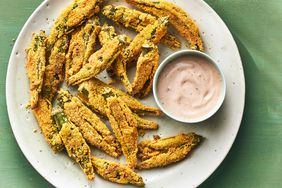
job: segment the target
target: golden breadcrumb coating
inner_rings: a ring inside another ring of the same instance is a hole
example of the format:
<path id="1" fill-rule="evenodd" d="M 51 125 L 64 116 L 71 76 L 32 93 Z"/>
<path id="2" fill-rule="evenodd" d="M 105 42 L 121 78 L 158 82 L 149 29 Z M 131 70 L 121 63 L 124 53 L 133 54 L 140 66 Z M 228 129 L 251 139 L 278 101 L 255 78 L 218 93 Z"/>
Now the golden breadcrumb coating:
<path id="1" fill-rule="evenodd" d="M 99 117 L 84 105 L 77 97 L 73 97 L 69 92 L 61 89 L 59 92 L 59 96 L 58 101 L 59 99 L 60 104 L 69 120 L 75 124 L 79 129 L 86 141 L 90 144 L 102 150 L 113 157 L 117 157 L 121 155 L 121 151 L 120 146 L 115 138 L 105 124 L 101 121 Z"/>
<path id="2" fill-rule="evenodd" d="M 113 40 L 117 35 L 114 27 L 107 24 L 109 23 L 105 22 L 104 23 L 99 34 L 99 40 L 101 45 L 103 46 L 107 43 Z M 107 72 L 110 77 L 112 77 L 114 76 L 116 71 L 115 72 L 115 67 L 116 59 L 111 65 L 111 66 L 106 69 Z M 126 36 L 125 39 L 126 43 L 125 46 L 128 46 L 132 40 L 131 38 L 125 35 Z"/>
<path id="3" fill-rule="evenodd" d="M 202 40 L 200 36 L 199 29 L 194 20 L 186 12 L 176 5 L 171 3 L 164 0 L 126 0 L 127 3 L 138 8 L 142 9 L 142 10 L 158 17 L 168 16 L 169 17 L 169 21 L 174 28 L 184 37 L 185 37 L 188 42 L 191 49 L 196 50 L 204 51 L 203 41 Z"/>
<path id="4" fill-rule="evenodd" d="M 102 13 L 108 18 L 119 24 L 120 24 L 128 28 L 132 28 L 133 29 L 137 32 L 141 32 L 147 25 L 152 24 L 157 20 L 157 18 L 147 13 L 140 12 L 140 11 L 123 6 L 118 6 L 108 5 L 104 7 L 103 8 Z M 166 34 L 162 39 L 161 42 L 173 49 L 176 48 L 180 48 L 181 46 L 181 42 L 174 36 L 170 34 Z"/>
<path id="5" fill-rule="evenodd" d="M 152 88 L 153 82 L 153 78 L 158 67 L 159 55 L 158 51 L 158 47 L 152 43 L 148 41 L 142 45 L 142 52 L 138 58 L 135 76 L 131 88 L 132 90 L 128 91 L 130 95 L 134 95 L 139 97 L 143 97 L 147 96 L 150 92 Z"/>
<path id="6" fill-rule="evenodd" d="M 183 133 L 176 136 L 162 139 L 141 141 L 138 145 L 138 156 L 142 162 L 137 165 L 138 169 L 148 169 L 158 167 L 162 167 L 181 160 L 185 158 L 191 150 L 193 148 L 201 142 L 202 137 L 194 133 L 185 134 Z"/>
<path id="7" fill-rule="evenodd" d="M 52 28 L 49 36 L 48 37 L 47 42 L 48 48 L 51 48 L 59 38 L 66 34 L 70 33 L 72 31 L 77 27 L 84 23 L 87 19 L 93 16 L 94 14 L 99 12 L 99 8 L 98 5 L 103 1 L 101 0 L 73 0 L 71 4 L 66 8 L 62 11 L 58 18 L 56 19 L 54 27 Z"/>
<path id="8" fill-rule="evenodd" d="M 40 97 L 38 101 L 38 103 L 37 107 L 33 109 L 33 112 L 37 120 L 39 127 L 40 127 L 45 138 L 45 139 L 55 153 L 59 152 L 60 151 L 64 148 L 62 141 L 59 135 L 59 130 L 52 118 L 52 106 L 51 102 L 47 99 L 42 98 Z"/>
<path id="9" fill-rule="evenodd" d="M 88 60 L 91 55 L 95 52 L 95 48 L 96 40 L 101 29 L 98 17 L 93 17 L 87 21 L 85 25 L 81 26 L 78 30 L 72 33 L 69 50 L 68 49 L 67 60 L 65 70 L 65 77 L 67 84 L 70 77 L 78 72 L 84 64 L 88 63 Z"/>
<path id="10" fill-rule="evenodd" d="M 139 57 L 140 54 L 142 50 L 142 46 L 145 42 L 149 41 L 155 44 L 157 44 L 166 33 L 167 31 L 168 18 L 167 17 L 163 17 L 161 18 L 160 18 L 152 24 L 151 24 L 146 27 L 139 33 L 138 33 L 130 44 L 121 54 L 118 58 L 116 64 L 116 73 L 117 75 L 120 79 L 125 88 L 129 91 L 132 89 L 131 86 L 130 82 L 127 76 L 127 68 L 126 70 L 127 65 Z"/>
<path id="11" fill-rule="evenodd" d="M 59 133 L 62 140 L 69 156 L 70 157 L 74 159 L 80 166 L 81 168 L 87 176 L 88 180 L 94 180 L 95 176 L 94 173 L 94 169 L 91 160 L 91 151 L 79 130 L 79 128 L 69 121 L 64 113 L 60 111 L 54 111 L 53 113 L 53 117 L 56 122 L 56 124 L 60 127 L 60 131 Z"/>
<path id="12" fill-rule="evenodd" d="M 141 176 L 132 170 L 132 169 L 125 165 L 100 158 L 92 157 L 92 163 L 97 174 L 101 176 L 105 179 L 112 182 L 122 184 L 131 184 L 139 186 L 143 186 L 145 185 Z"/>
<path id="13" fill-rule="evenodd" d="M 88 63 L 83 66 L 77 73 L 69 78 L 69 84 L 74 85 L 76 85 L 82 82 L 90 79 L 94 77 L 100 73 L 104 70 L 111 66 L 111 65 L 118 56 L 122 50 L 126 42 L 124 34 L 116 37 L 112 40 L 108 42 L 100 49 L 90 56 Z"/>
<path id="14" fill-rule="evenodd" d="M 40 31 L 38 34 L 34 33 L 33 34 L 32 40 L 29 46 L 26 50 L 27 56 L 27 61 L 26 65 L 27 73 L 29 79 L 30 101 L 30 105 L 32 109 L 36 107 L 39 97 L 40 92 L 42 91 L 43 79 L 45 70 L 46 62 L 46 35 L 44 31 Z"/>
<path id="15" fill-rule="evenodd" d="M 46 64 L 46 66 L 43 83 L 42 94 L 43 98 L 47 98 L 50 101 L 52 101 L 58 90 L 61 83 L 63 82 L 64 78 L 64 67 L 66 60 L 66 52 L 68 48 L 69 42 L 69 40 L 67 36 L 63 36 L 58 40 L 57 41 L 52 49 L 48 60 Z"/>
<path id="16" fill-rule="evenodd" d="M 147 106 L 143 104 L 136 99 L 120 90 L 99 80 L 95 78 L 80 84 L 80 85 L 78 89 L 78 97 L 93 110 L 99 113 L 104 116 L 106 116 L 105 109 L 106 102 L 103 96 L 103 95 L 106 91 L 111 90 L 112 93 L 123 100 L 130 109 L 135 113 L 139 115 L 154 115 L 158 116 L 162 115 L 162 112 L 157 108 Z"/>
<path id="17" fill-rule="evenodd" d="M 138 139 L 137 122 L 133 114 L 126 104 L 120 99 L 117 97 L 111 96 L 106 98 L 107 102 L 107 106 L 106 110 L 107 116 L 110 122 L 112 128 L 121 146 L 124 155 L 126 159 L 126 163 L 130 168 L 134 168 L 137 164 L 137 145 Z"/>

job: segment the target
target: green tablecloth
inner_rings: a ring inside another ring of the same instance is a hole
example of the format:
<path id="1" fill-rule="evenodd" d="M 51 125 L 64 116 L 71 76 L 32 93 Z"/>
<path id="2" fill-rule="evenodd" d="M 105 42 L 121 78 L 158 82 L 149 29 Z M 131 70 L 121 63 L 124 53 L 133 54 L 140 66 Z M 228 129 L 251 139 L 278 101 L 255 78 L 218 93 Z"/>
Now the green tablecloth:
<path id="1" fill-rule="evenodd" d="M 222 18 L 230 29 L 238 45 L 243 62 L 246 80 L 246 105 L 242 124 L 237 138 L 230 152 L 225 160 L 210 178 L 200 186 L 203 187 L 282 187 L 282 75 L 282 56 L 282 0 L 205 0 Z M 27 19 L 34 10 L 43 0 L 0 0 L 0 93 L 0 117 L 1 121 L 0 126 L 0 187 L 51 187 L 51 185 L 38 174 L 28 162 L 20 150 L 13 135 L 9 122 L 6 108 L 5 89 L 5 79 L 9 56 L 14 42 L 21 28 Z"/>

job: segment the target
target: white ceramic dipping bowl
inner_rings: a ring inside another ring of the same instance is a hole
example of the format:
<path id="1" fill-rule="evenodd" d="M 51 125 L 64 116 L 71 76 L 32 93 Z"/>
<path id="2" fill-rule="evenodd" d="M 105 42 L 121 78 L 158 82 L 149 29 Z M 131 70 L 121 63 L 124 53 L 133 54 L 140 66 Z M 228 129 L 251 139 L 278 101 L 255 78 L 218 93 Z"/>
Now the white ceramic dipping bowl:
<path id="1" fill-rule="evenodd" d="M 215 114 L 221 106 L 224 100 L 226 92 L 226 84 L 224 76 L 222 71 L 220 68 L 210 56 L 202 52 L 193 50 L 182 50 L 174 53 L 168 56 L 159 66 L 155 74 L 153 82 L 153 94 L 156 102 L 159 107 L 165 114 L 171 118 L 180 122 L 189 123 L 197 123 L 205 120 L 209 118 Z M 180 57 L 192 57 L 190 56 L 197 58 L 201 58 L 207 61 L 204 63 L 211 63 L 218 71 L 222 81 L 221 84 L 221 92 L 216 103 L 215 104 L 208 112 L 201 116 L 196 118 L 187 118 L 177 116 L 173 114 L 163 106 L 158 96 L 158 80 L 160 75 L 164 69 L 168 64 L 176 62 L 172 60 L 174 60 Z"/>

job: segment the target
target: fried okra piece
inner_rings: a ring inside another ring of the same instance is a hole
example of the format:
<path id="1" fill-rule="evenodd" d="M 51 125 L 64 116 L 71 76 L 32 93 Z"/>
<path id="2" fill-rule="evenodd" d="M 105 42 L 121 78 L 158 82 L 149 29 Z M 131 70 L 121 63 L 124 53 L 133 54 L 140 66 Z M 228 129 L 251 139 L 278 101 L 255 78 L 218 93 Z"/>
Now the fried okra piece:
<path id="1" fill-rule="evenodd" d="M 176 136 L 162 139 L 154 140 L 149 140 L 141 141 L 138 145 L 138 156 L 141 160 L 137 167 L 140 169 L 148 169 L 158 167 L 162 167 L 174 163 L 183 159 L 188 155 L 192 148 L 199 144 L 202 139 L 202 137 L 194 133 L 184 134 L 183 133 Z"/>
<path id="2" fill-rule="evenodd" d="M 109 23 L 105 22 L 101 28 L 101 30 L 98 36 L 101 46 L 105 45 L 108 42 L 114 39 L 117 35 L 117 34 L 114 27 L 107 24 Z"/>
<path id="3" fill-rule="evenodd" d="M 101 45 L 103 46 L 108 42 L 113 40 L 117 35 L 114 27 L 109 25 L 105 22 L 103 25 L 99 34 L 99 40 Z M 113 62 L 111 66 L 106 69 L 107 72 L 109 76 L 113 77 L 115 73 L 115 62 Z M 130 37 L 126 36 L 125 39 L 126 43 L 125 45 L 129 44 L 132 41 Z"/>
<path id="4" fill-rule="evenodd" d="M 105 45 L 108 42 L 114 39 L 117 35 L 117 34 L 114 27 L 112 26 L 110 26 L 105 22 L 103 25 L 99 34 L 99 39 L 101 46 Z M 109 67 L 106 70 L 109 76 L 113 77 L 115 73 L 114 68 L 115 67 L 114 64 L 116 62 L 112 62 L 114 63 Z"/>
<path id="5" fill-rule="evenodd" d="M 142 45 L 142 52 L 137 61 L 137 66 L 135 76 L 132 85 L 132 90 L 128 91 L 130 95 L 135 95 L 139 97 L 143 97 L 147 96 L 150 92 L 152 87 L 153 82 L 153 78 L 158 67 L 159 55 L 158 51 L 158 47 L 152 43 L 148 42 L 147 42 Z"/>
<path id="6" fill-rule="evenodd" d="M 141 32 L 147 25 L 152 24 L 157 20 L 157 18 L 147 13 L 140 12 L 140 11 L 123 6 L 118 6 L 108 5 L 104 7 L 102 11 L 103 15 L 117 23 L 122 25 L 128 28 L 134 29 L 137 32 Z M 170 34 L 166 34 L 162 39 L 161 42 L 164 42 L 163 43 L 171 48 L 180 48 L 181 46 L 181 42 L 174 36 Z"/>
<path id="7" fill-rule="evenodd" d="M 70 121 L 74 123 L 80 130 L 85 140 L 90 144 L 102 150 L 108 154 L 113 157 L 117 157 L 121 155 L 121 151 L 120 146 L 115 138 L 105 124 L 101 121 L 99 117 L 84 105 L 77 97 L 73 97 L 69 92 L 61 89 L 59 92 L 59 96 L 58 99 L 62 108 L 63 108 L 64 112 Z"/>
<path id="8" fill-rule="evenodd" d="M 94 167 L 96 173 L 103 177 L 105 179 L 112 182 L 122 184 L 131 184 L 139 186 L 143 186 L 145 185 L 141 176 L 125 165 L 120 164 L 118 163 L 103 159 L 94 157 L 92 157 L 92 163 Z"/>
<path id="9" fill-rule="evenodd" d="M 66 52 L 68 48 L 69 40 L 67 36 L 66 35 L 57 40 L 57 41 L 52 49 L 48 60 L 46 63 L 46 67 L 44 77 L 42 92 L 42 97 L 47 99 L 52 102 L 52 101 L 58 90 L 60 85 L 63 81 L 64 77 L 64 67 L 66 60 Z"/>
<path id="10" fill-rule="evenodd" d="M 59 135 L 59 130 L 52 118 L 52 106 L 51 102 L 47 99 L 39 97 L 38 103 L 37 107 L 33 109 L 33 112 L 37 120 L 39 127 L 40 127 L 45 138 L 45 139 L 55 153 L 59 152 L 59 151 L 63 150 L 64 146 L 62 141 Z"/>
<path id="11" fill-rule="evenodd" d="M 99 113 L 104 116 L 106 116 L 105 108 L 106 102 L 103 96 L 104 92 L 110 90 L 111 90 L 112 93 L 125 102 L 128 107 L 135 113 L 139 115 L 154 115 L 158 116 L 162 115 L 160 109 L 152 107 L 147 106 L 143 104 L 136 99 L 120 90 L 110 85 L 106 84 L 98 79 L 94 78 L 81 84 L 80 85 L 78 89 L 78 97 L 93 110 Z"/>
<path id="12" fill-rule="evenodd" d="M 117 60 L 116 65 L 116 73 L 117 75 L 120 79 L 122 83 L 129 92 L 132 88 L 130 87 L 132 87 L 128 78 L 126 69 L 127 65 L 137 58 L 140 54 L 142 50 L 142 46 L 145 42 L 149 41 L 155 44 L 157 44 L 166 33 L 167 31 L 168 18 L 167 17 L 164 17 L 160 18 L 152 24 L 151 24 L 146 27 L 138 34 L 136 36 L 130 44 L 121 54 Z"/>
<path id="13" fill-rule="evenodd" d="M 79 93 L 78 96 L 78 98 L 86 104 L 89 108 L 103 116 L 106 117 L 106 103 L 105 98 L 102 93 L 97 94 L 93 94 L 95 95 L 94 97 L 86 98 L 84 94 Z M 146 130 L 152 129 L 150 130 L 158 129 L 158 125 L 156 122 L 144 119 L 140 117 L 135 113 L 134 114 L 134 115 L 137 121 L 137 125 L 139 129 L 148 129 Z"/>
<path id="14" fill-rule="evenodd" d="M 99 38 L 99 40 L 102 46 L 103 46 L 108 42 L 113 40 L 117 35 L 117 34 L 114 27 L 107 24 L 109 23 L 105 22 L 104 23 L 98 36 Z M 122 35 L 126 38 L 124 38 L 126 42 L 124 43 L 128 44 L 133 40 L 129 37 L 125 35 Z"/>
<path id="15" fill-rule="evenodd" d="M 79 128 L 77 127 L 67 119 L 66 115 L 63 113 L 61 109 L 53 112 L 53 117 L 57 124 L 59 128 L 60 126 L 60 131 L 59 133 L 62 140 L 69 156 L 70 157 L 74 159 L 80 166 L 81 168 L 87 176 L 88 180 L 93 180 L 95 177 L 94 173 L 94 169 L 91 160 L 91 151 L 79 130 Z"/>
<path id="16" fill-rule="evenodd" d="M 93 17 L 86 22 L 86 24 L 81 27 L 77 31 L 72 34 L 70 45 L 67 56 L 67 60 L 65 70 L 66 68 L 65 75 L 66 81 L 68 82 L 69 77 L 70 77 L 78 72 L 84 64 L 87 64 L 88 62 L 89 57 L 95 52 L 95 46 L 96 40 L 101 29 L 98 17 Z"/>
<path id="17" fill-rule="evenodd" d="M 133 6 L 134 6 L 142 10 L 158 17 L 163 16 L 167 16 L 169 17 L 169 21 L 174 28 L 184 37 L 185 37 L 188 42 L 191 49 L 196 50 L 204 51 L 203 41 L 202 40 L 200 36 L 199 29 L 195 22 L 186 12 L 176 5 L 171 3 L 164 0 L 126 0 L 126 2 Z"/>
<path id="18" fill-rule="evenodd" d="M 62 11 L 58 18 L 56 19 L 54 27 L 52 28 L 47 40 L 48 48 L 51 48 L 59 38 L 66 34 L 70 33 L 72 31 L 77 27 L 84 23 L 88 18 L 92 17 L 95 13 L 99 12 L 99 8 L 98 5 L 103 1 L 101 0 L 73 0 L 71 4 L 66 8 Z"/>
<path id="19" fill-rule="evenodd" d="M 114 27 L 112 26 L 110 26 L 105 22 L 102 27 L 98 37 L 99 37 L 99 39 L 101 46 L 105 45 L 108 42 L 114 39 L 117 35 L 117 34 Z M 106 70 L 109 76 L 113 77 L 115 73 L 114 68 L 115 67 L 114 64 L 116 62 L 112 62 L 114 63 L 109 67 Z"/>
<path id="20" fill-rule="evenodd" d="M 138 130 L 139 129 L 150 130 L 154 130 L 158 129 L 158 124 L 156 122 L 144 119 L 138 116 L 137 114 L 133 113 L 137 121 Z"/>
<path id="21" fill-rule="evenodd" d="M 106 112 L 112 128 L 121 146 L 122 150 L 123 153 L 126 159 L 126 163 L 130 168 L 134 168 L 137 164 L 137 144 L 138 140 L 137 121 L 133 114 L 126 104 L 120 99 L 117 97 L 109 96 L 111 97 L 106 98 L 107 104 Z"/>
<path id="22" fill-rule="evenodd" d="M 76 85 L 82 82 L 90 79 L 94 77 L 100 73 L 104 70 L 111 66 L 111 65 L 122 50 L 123 47 L 126 42 L 124 34 L 116 37 L 111 41 L 107 42 L 102 48 L 91 55 L 88 61 L 90 61 L 82 67 L 79 71 L 79 72 L 69 78 L 69 83 L 72 85 Z"/>
<path id="23" fill-rule="evenodd" d="M 27 57 L 27 61 L 26 65 L 27 73 L 29 80 L 30 97 L 31 97 L 30 101 L 30 105 L 32 109 L 36 107 L 39 97 L 40 92 L 41 94 L 42 88 L 44 75 L 46 63 L 46 35 L 44 31 L 41 31 L 37 34 L 34 33 L 32 39 L 31 43 L 27 49 L 26 48 Z"/>

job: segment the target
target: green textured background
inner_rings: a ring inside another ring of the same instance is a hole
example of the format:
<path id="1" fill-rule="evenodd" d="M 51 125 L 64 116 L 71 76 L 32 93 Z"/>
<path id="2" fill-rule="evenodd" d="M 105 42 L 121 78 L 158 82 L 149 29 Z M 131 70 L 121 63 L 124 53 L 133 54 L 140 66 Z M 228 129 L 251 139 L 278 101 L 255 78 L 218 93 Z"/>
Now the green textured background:
<path id="1" fill-rule="evenodd" d="M 228 26 L 234 37 L 238 45 L 243 62 L 246 80 L 246 105 L 242 124 L 237 138 L 230 152 L 225 160 L 209 179 L 199 187 L 282 187 L 282 72 L 282 64 L 281 60 L 282 48 L 282 0 L 205 0 L 218 13 Z M 21 28 L 27 19 L 35 9 L 43 0 L 0 0 L 0 107 L 0 188 L 5 187 L 53 187 L 35 171 L 25 158 L 19 148 L 14 137 L 10 126 L 6 108 L 5 89 L 5 79 L 9 56 L 14 42 Z"/>

